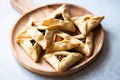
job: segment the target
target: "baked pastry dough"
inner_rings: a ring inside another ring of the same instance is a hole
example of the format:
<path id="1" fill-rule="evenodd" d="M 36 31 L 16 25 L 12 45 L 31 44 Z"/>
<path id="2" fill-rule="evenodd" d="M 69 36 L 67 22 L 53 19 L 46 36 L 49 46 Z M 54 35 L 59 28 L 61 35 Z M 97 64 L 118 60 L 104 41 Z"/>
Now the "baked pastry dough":
<path id="1" fill-rule="evenodd" d="M 53 41 L 51 45 L 50 44 L 50 48 L 49 46 L 46 51 L 47 53 L 56 51 L 69 50 L 74 48 L 79 47 L 80 43 L 79 45 L 79 40 L 73 37 L 66 33 L 58 31 L 55 35 L 54 33 L 54 37 L 53 40 L 49 39 L 52 41 Z M 60 40 L 57 40 L 59 39 L 56 40 L 57 37 L 59 37 Z M 60 38 L 61 38 L 62 39 L 60 39 Z"/>
<path id="2" fill-rule="evenodd" d="M 50 47 L 51 44 L 52 46 L 53 40 L 53 39 L 55 35 L 58 31 L 56 30 L 46 30 L 46 33 L 44 39 L 45 37 L 46 45 L 47 43 L 46 49 Z"/>
<path id="3" fill-rule="evenodd" d="M 63 20 L 72 22 L 70 21 L 72 21 L 70 16 L 66 5 L 65 4 L 63 5 L 58 8 L 46 18 L 48 19 L 53 18 Z"/>
<path id="4" fill-rule="evenodd" d="M 17 34 L 16 40 L 18 40 L 22 38 L 31 38 L 31 35 L 29 33 L 29 29 L 32 27 L 37 27 L 37 22 L 31 18 L 30 18 L 26 25 L 25 26 L 18 35 Z"/>
<path id="5" fill-rule="evenodd" d="M 31 17 L 30 19 L 26 25 L 25 24 L 24 30 L 23 28 L 19 34 L 18 34 L 16 38 L 16 42 L 22 47 L 23 47 L 23 48 L 32 59 L 36 62 L 38 61 L 40 56 L 41 50 L 41 46 L 32 38 L 29 30 L 33 27 L 34 27 L 38 26 L 34 23 L 36 23 Z"/>
<path id="6" fill-rule="evenodd" d="M 67 21 L 60 20 L 52 18 L 48 19 L 47 19 L 42 22 L 43 27 L 44 26 L 45 26 L 49 27 L 46 29 L 58 29 L 68 31 L 74 32 L 75 31 L 75 27 L 74 26 L 71 22 Z"/>
<path id="7" fill-rule="evenodd" d="M 55 69 L 58 73 L 62 73 L 63 72 L 69 68 L 77 62 L 81 60 L 83 57 L 80 53 L 74 52 L 60 51 L 56 52 L 47 54 L 44 55 L 44 59 Z"/>
<path id="8" fill-rule="evenodd" d="M 87 36 L 86 37 L 85 42 L 80 41 L 80 46 L 76 48 L 76 50 L 82 53 L 86 56 L 88 57 L 92 55 L 93 47 L 93 32 L 89 32 Z"/>
<path id="9" fill-rule="evenodd" d="M 57 29 L 64 30 L 68 31 L 75 32 L 76 29 L 75 28 L 71 19 L 68 11 L 66 7 L 66 5 L 63 5 L 57 9 L 52 13 L 44 20 L 43 20 L 41 25 L 44 26 L 48 26 L 48 29 Z"/>
<path id="10" fill-rule="evenodd" d="M 30 18 L 26 25 L 28 27 L 32 26 L 33 27 L 37 27 L 37 23 L 38 24 L 33 18 Z"/>
<path id="11" fill-rule="evenodd" d="M 86 36 L 87 34 L 97 26 L 101 23 L 100 22 L 104 19 L 104 16 L 98 16 L 90 15 L 86 15 L 81 17 L 76 17 L 72 18 L 72 20 L 74 23 L 78 28 L 81 33 Z"/>
<path id="12" fill-rule="evenodd" d="M 85 36 L 82 34 L 77 34 L 79 35 L 74 35 L 73 37 L 80 40 L 83 39 L 85 39 Z"/>
<path id="13" fill-rule="evenodd" d="M 36 44 L 36 40 L 35 42 L 32 38 L 27 39 L 23 39 L 23 38 L 19 40 L 17 40 L 17 42 L 21 47 L 22 45 L 22 47 L 32 59 L 36 62 L 38 61 L 41 53 L 41 48 L 37 42 Z"/>
<path id="14" fill-rule="evenodd" d="M 46 30 L 39 30 L 41 29 L 31 27 L 31 29 L 30 27 L 28 31 L 30 35 L 45 51 L 47 44 L 44 38 L 44 37 Z"/>

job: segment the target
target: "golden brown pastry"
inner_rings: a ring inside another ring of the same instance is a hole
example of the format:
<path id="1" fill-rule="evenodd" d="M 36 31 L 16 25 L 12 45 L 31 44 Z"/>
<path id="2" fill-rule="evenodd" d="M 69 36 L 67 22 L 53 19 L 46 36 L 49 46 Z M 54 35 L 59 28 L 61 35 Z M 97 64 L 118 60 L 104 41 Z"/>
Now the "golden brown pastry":
<path id="1" fill-rule="evenodd" d="M 86 37 L 82 34 L 77 34 L 79 35 L 74 35 L 73 37 L 80 40 L 85 38 Z"/>
<path id="2" fill-rule="evenodd" d="M 37 27 L 37 22 L 33 19 L 31 17 L 25 26 L 18 35 L 17 34 L 16 40 L 22 38 L 31 38 L 31 35 L 29 33 L 29 29 L 32 27 Z"/>
<path id="3" fill-rule="evenodd" d="M 29 29 L 28 31 L 30 35 L 44 50 L 46 49 L 47 44 L 44 38 L 44 37 L 46 30 L 41 30 L 37 28 L 32 28 L 34 27 L 30 28 Z"/>
<path id="4" fill-rule="evenodd" d="M 75 32 L 76 29 L 75 28 L 69 14 L 67 9 L 66 6 L 67 5 L 63 5 L 57 9 L 52 13 L 45 19 L 43 20 L 41 25 L 43 26 L 47 26 L 49 30 L 50 29 L 58 29 L 68 31 Z"/>
<path id="5" fill-rule="evenodd" d="M 47 19 L 42 22 L 42 26 L 47 26 L 47 29 L 58 29 L 68 31 L 74 32 L 75 31 L 75 27 L 74 26 L 71 22 L 67 21 L 60 20 L 52 18 L 48 19 Z"/>
<path id="6" fill-rule="evenodd" d="M 23 48 L 32 59 L 36 62 L 38 61 L 40 56 L 41 50 L 41 46 L 31 37 L 30 30 L 32 27 L 36 27 L 35 20 L 34 22 L 32 18 L 30 18 L 30 19 L 23 29 L 21 31 L 17 36 L 16 38 L 16 42 Z"/>
<path id="7" fill-rule="evenodd" d="M 68 34 L 63 32 L 58 31 L 56 34 L 54 34 L 54 38 L 52 39 L 53 42 L 52 43 L 47 49 L 46 51 L 48 53 L 48 52 L 54 52 L 55 51 L 69 50 L 74 48 L 79 47 L 80 43 L 79 43 L 80 41 L 77 39 L 71 36 Z M 51 40 L 51 39 L 50 40 Z"/>
<path id="8" fill-rule="evenodd" d="M 48 19 L 53 18 L 61 20 L 70 21 L 71 22 L 72 21 L 70 16 L 66 5 L 65 4 L 63 5 L 58 8 L 46 18 Z"/>
<path id="9" fill-rule="evenodd" d="M 26 25 L 27 27 L 32 26 L 33 27 L 37 27 L 37 23 L 38 24 L 33 18 L 30 18 Z"/>
<path id="10" fill-rule="evenodd" d="M 80 46 L 76 48 L 76 50 L 84 54 L 86 54 L 84 55 L 88 57 L 92 55 L 93 47 L 93 32 L 89 32 L 87 36 L 86 37 L 85 42 L 80 41 Z"/>
<path id="11" fill-rule="evenodd" d="M 52 44 L 53 43 L 55 34 L 59 31 L 56 30 L 46 30 L 46 33 L 44 37 L 45 40 L 47 45 L 46 44 L 46 49 L 48 49 Z"/>
<path id="12" fill-rule="evenodd" d="M 35 42 L 32 38 L 27 39 L 23 39 L 23 38 L 19 40 L 17 40 L 17 42 L 27 53 L 36 63 L 38 61 L 41 53 L 41 48 L 37 42 L 36 44 L 36 40 Z"/>
<path id="13" fill-rule="evenodd" d="M 60 51 L 56 52 L 47 54 L 44 55 L 44 59 L 55 69 L 58 73 L 62 73 L 63 72 L 73 65 L 77 62 L 81 60 L 83 57 L 80 53 L 74 52 Z"/>
<path id="14" fill-rule="evenodd" d="M 74 23 L 78 28 L 81 33 L 86 36 L 87 34 L 97 26 L 101 23 L 100 22 L 104 19 L 104 16 L 98 16 L 90 15 L 86 15 L 81 17 L 76 17 L 72 18 L 72 20 Z"/>

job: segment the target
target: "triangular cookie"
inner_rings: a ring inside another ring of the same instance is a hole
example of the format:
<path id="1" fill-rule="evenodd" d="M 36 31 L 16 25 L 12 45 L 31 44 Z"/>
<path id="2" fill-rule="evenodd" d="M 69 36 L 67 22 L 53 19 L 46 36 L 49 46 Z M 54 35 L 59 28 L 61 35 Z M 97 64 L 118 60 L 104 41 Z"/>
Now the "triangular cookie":
<path id="1" fill-rule="evenodd" d="M 69 14 L 68 10 L 66 5 L 65 4 L 63 5 L 58 8 L 46 18 L 48 19 L 53 18 L 66 21 L 70 21 L 71 22 L 72 21 Z"/>
<path id="2" fill-rule="evenodd" d="M 37 42 L 36 44 L 36 42 L 32 37 L 29 30 L 33 27 L 37 27 L 36 23 L 31 17 L 30 19 L 23 29 L 21 31 L 17 36 L 16 38 L 16 42 L 20 45 L 21 45 L 21 48 L 22 46 L 27 53 L 35 62 L 38 61 L 41 51 L 41 49 L 40 44 L 39 46 Z"/>
<path id="3" fill-rule="evenodd" d="M 87 36 L 86 37 L 85 42 L 80 41 L 80 46 L 76 48 L 76 50 L 84 54 L 86 54 L 84 55 L 88 57 L 91 56 L 93 49 L 93 32 L 89 32 Z"/>
<path id="4" fill-rule="evenodd" d="M 18 45 L 19 43 L 20 45 L 27 53 L 36 63 L 38 61 L 41 53 L 41 48 L 37 42 L 36 44 L 36 40 L 35 42 L 32 38 L 30 39 L 19 39 L 21 40 L 17 41 Z"/>
<path id="5" fill-rule="evenodd" d="M 47 26 L 49 30 L 50 29 L 57 29 L 64 30 L 68 31 L 75 32 L 76 29 L 75 28 L 69 14 L 67 9 L 66 6 L 67 5 L 63 5 L 60 7 L 52 13 L 45 19 L 42 21 L 41 25 L 43 26 Z"/>
<path id="6" fill-rule="evenodd" d="M 72 20 L 74 23 L 78 28 L 81 33 L 86 36 L 87 34 L 97 26 L 101 23 L 100 22 L 104 19 L 104 16 L 98 16 L 90 15 L 86 15 L 81 17 L 76 17 L 72 18 Z"/>
<path id="7" fill-rule="evenodd" d="M 58 73 L 62 73 L 63 72 L 73 65 L 77 62 L 81 60 L 83 57 L 80 53 L 72 52 L 63 51 L 59 51 L 57 52 L 46 54 L 44 55 L 44 59 L 55 69 Z"/>
<path id="8" fill-rule="evenodd" d="M 37 23 L 38 24 L 33 18 L 30 18 L 26 25 L 27 27 L 32 26 L 33 27 L 37 27 Z"/>
<path id="9" fill-rule="evenodd" d="M 66 33 L 59 31 L 54 34 L 53 35 L 54 37 L 50 39 L 48 39 L 52 41 L 52 44 L 47 48 L 46 52 L 48 53 L 49 52 L 60 51 L 65 50 L 69 50 L 80 46 L 80 41 L 77 39 L 73 37 Z M 46 36 L 47 36 L 47 35 L 46 34 Z"/>

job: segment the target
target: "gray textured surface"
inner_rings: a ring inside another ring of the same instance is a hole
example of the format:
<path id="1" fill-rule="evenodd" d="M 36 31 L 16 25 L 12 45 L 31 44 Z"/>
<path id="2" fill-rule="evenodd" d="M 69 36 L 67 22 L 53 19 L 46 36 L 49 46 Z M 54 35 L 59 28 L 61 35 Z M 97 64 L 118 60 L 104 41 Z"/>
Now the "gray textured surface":
<path id="1" fill-rule="evenodd" d="M 47 4 L 45 3 L 64 2 L 72 3 L 78 5 L 79 5 L 89 10 L 95 14 L 98 15 L 104 15 L 105 17 L 105 18 L 102 23 L 103 27 L 105 31 L 105 39 L 103 47 L 101 51 L 99 52 L 101 53 L 97 59 L 91 64 L 85 68 L 74 74 L 69 76 L 63 77 L 47 77 L 35 74 L 25 69 L 16 62 L 11 52 L 11 50 L 9 44 L 10 28 L 11 30 L 12 26 L 14 23 L 21 15 L 10 6 L 9 0 L 1 0 L 0 3 L 0 43 L 1 41 L 0 48 L 0 80 L 120 80 L 120 38 L 120 0 L 56 0 L 58 1 L 52 0 L 31 0 L 33 4 L 38 5 L 36 6 Z"/>

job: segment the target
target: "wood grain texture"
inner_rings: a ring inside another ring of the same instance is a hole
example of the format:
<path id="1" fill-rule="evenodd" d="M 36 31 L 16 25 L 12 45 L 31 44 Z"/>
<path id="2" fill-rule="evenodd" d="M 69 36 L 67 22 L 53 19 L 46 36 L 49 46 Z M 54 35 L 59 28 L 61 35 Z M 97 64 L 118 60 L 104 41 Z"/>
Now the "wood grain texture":
<path id="1" fill-rule="evenodd" d="M 96 28 L 93 30 L 95 34 L 94 37 L 94 46 L 93 55 L 88 58 L 86 58 L 81 62 L 80 62 L 62 74 L 58 74 L 42 57 L 41 60 L 41 61 L 37 63 L 34 62 L 25 52 L 15 41 L 17 35 L 20 31 L 26 24 L 30 17 L 33 17 L 35 20 L 40 21 L 47 17 L 49 14 L 62 5 L 61 3 L 51 4 L 43 6 L 42 6 L 24 14 L 15 24 L 12 30 L 11 31 L 11 37 L 10 41 L 11 45 L 11 48 L 15 57 L 20 64 L 27 69 L 33 72 L 44 75 L 49 76 L 58 76 L 67 75 L 75 72 L 79 70 L 88 64 L 93 61 L 98 54 L 103 44 L 104 38 L 104 32 L 102 26 L 100 25 Z M 91 12 L 79 6 L 78 6 L 71 4 L 66 4 L 69 9 L 69 10 L 71 17 L 76 16 L 82 16 L 88 14 L 92 14 Z"/>
<path id="2" fill-rule="evenodd" d="M 11 0 L 10 2 L 13 7 L 22 14 L 23 14 L 35 8 L 35 6 L 33 6 L 29 0 Z"/>

